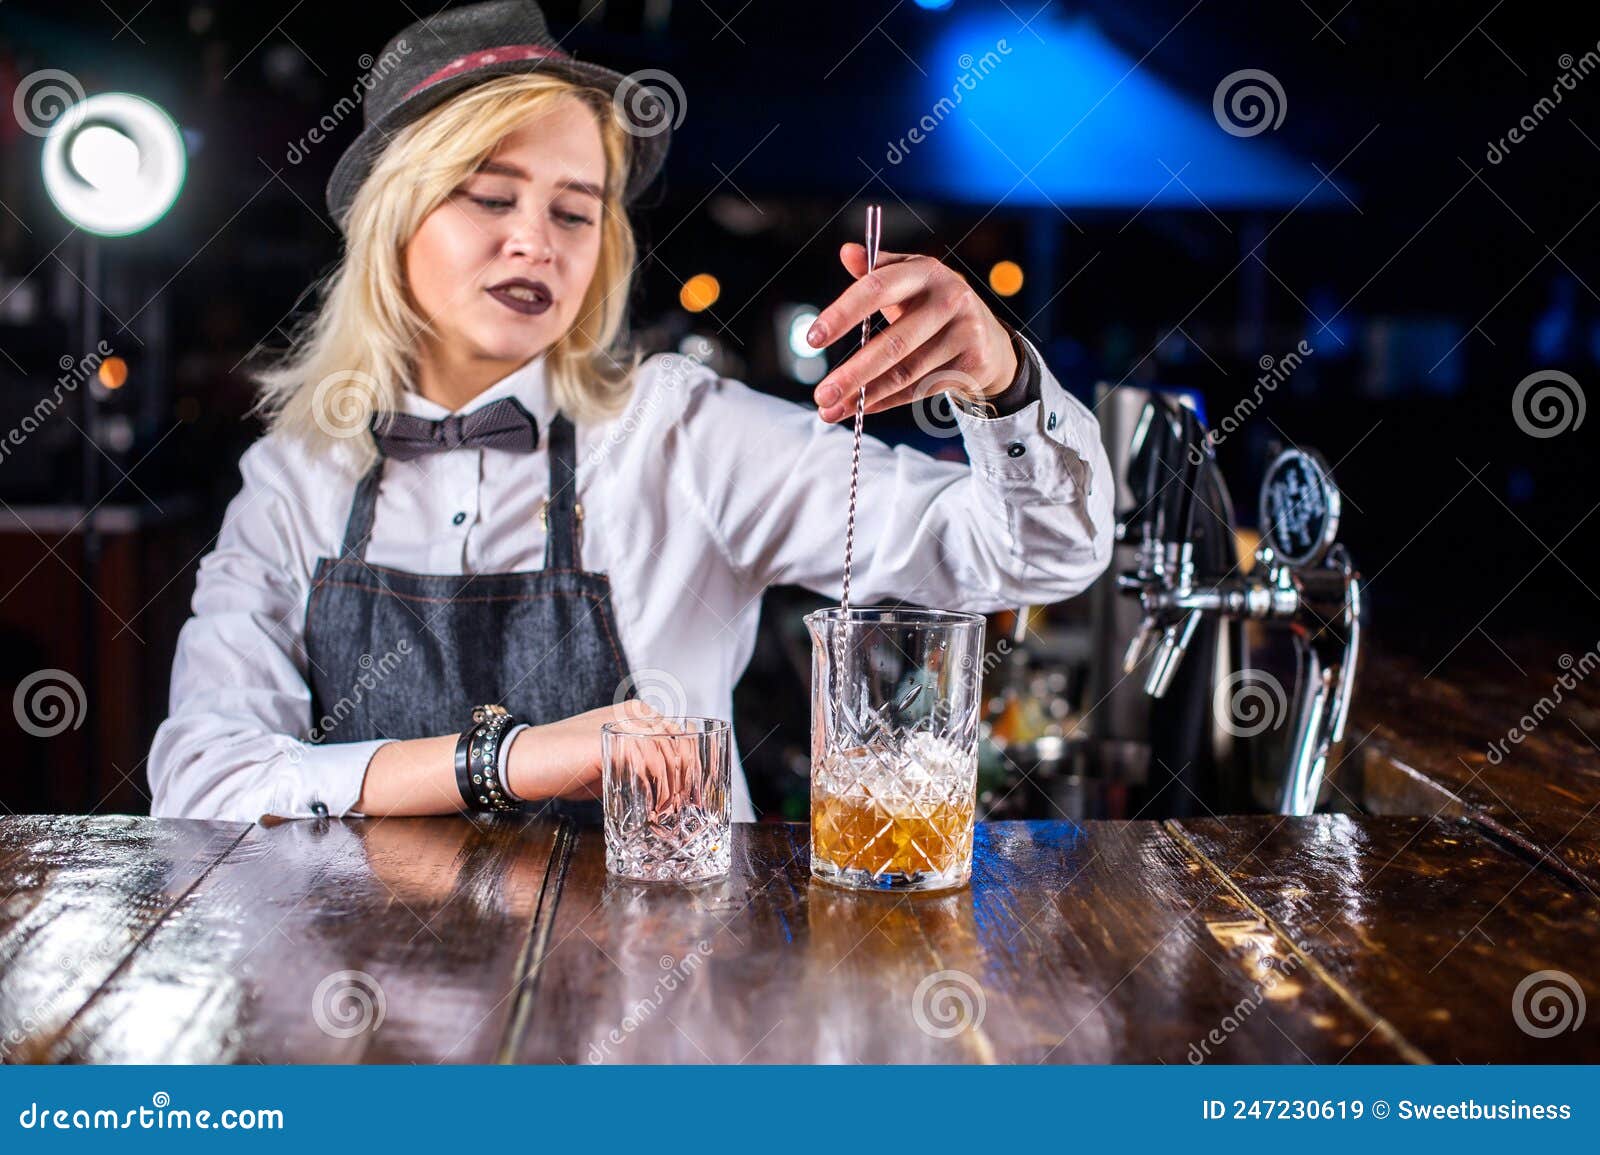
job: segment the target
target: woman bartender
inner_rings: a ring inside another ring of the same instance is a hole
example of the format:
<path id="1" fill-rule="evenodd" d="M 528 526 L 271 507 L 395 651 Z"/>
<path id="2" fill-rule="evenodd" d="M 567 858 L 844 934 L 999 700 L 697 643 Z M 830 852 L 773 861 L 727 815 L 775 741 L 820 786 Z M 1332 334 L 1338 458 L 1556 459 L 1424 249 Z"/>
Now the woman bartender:
<path id="1" fill-rule="evenodd" d="M 981 612 L 1079 594 L 1109 563 L 1113 482 L 1094 416 L 1061 388 L 1030 343 L 1001 325 L 960 275 L 930 257 L 884 252 L 870 275 L 861 245 L 845 245 L 840 258 L 855 282 L 820 315 L 810 343 L 831 346 L 879 311 L 891 324 L 815 388 L 816 411 L 765 395 L 675 354 L 640 359 L 623 345 L 635 250 L 626 207 L 660 170 L 669 138 L 654 92 L 557 48 L 535 3 L 498 0 L 448 10 L 402 31 L 388 46 L 365 102 L 366 129 L 335 167 L 327 197 L 347 244 L 316 314 L 286 359 L 262 377 L 271 430 L 242 456 L 243 485 L 199 571 L 192 615 L 179 636 L 168 717 L 156 734 L 149 762 L 155 815 L 254 820 L 260 816 L 429 814 L 516 806 L 593 807 L 599 773 L 601 723 L 670 702 L 672 712 L 731 717 L 733 687 L 751 654 L 762 590 L 785 582 L 840 596 L 855 398 L 864 386 L 869 414 L 907 403 L 929 380 L 950 381 L 969 466 L 863 441 L 853 595 L 863 604 L 888 598 Z M 735 768 L 734 818 L 754 819 L 742 772 Z M 646 133 L 626 119 L 630 108 L 655 119 Z"/>

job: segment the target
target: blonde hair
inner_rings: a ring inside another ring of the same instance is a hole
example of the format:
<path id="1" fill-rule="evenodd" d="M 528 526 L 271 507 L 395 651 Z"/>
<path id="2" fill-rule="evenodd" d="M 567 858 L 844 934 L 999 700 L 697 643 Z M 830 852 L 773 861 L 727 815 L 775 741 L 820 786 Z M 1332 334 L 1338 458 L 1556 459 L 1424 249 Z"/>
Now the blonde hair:
<path id="1" fill-rule="evenodd" d="M 270 429 L 304 442 L 313 453 L 330 455 L 355 470 L 364 470 L 377 458 L 369 424 L 395 411 L 415 368 L 417 339 L 429 326 L 411 303 L 405 286 L 404 248 L 426 217 L 518 127 L 563 98 L 578 98 L 596 114 L 607 162 L 599 255 L 595 273 L 573 326 L 545 351 L 545 378 L 557 406 L 575 422 L 613 417 L 624 408 L 641 354 L 628 343 L 625 333 L 637 248 L 624 201 L 629 159 L 627 130 L 607 93 L 548 74 L 534 73 L 497 78 L 465 90 L 396 133 L 360 187 L 347 214 L 345 257 L 321 285 L 321 306 L 294 334 L 289 351 L 251 374 L 261 391 L 255 411 L 266 415 Z"/>

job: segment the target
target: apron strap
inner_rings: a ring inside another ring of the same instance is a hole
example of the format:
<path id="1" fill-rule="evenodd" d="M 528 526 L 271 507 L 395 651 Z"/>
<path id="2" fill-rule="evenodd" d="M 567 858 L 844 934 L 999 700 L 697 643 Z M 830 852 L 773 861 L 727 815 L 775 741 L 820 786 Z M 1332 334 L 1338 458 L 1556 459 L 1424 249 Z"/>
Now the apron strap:
<path id="1" fill-rule="evenodd" d="M 563 413 L 557 412 L 548 428 L 549 470 L 549 500 L 546 508 L 547 540 L 545 558 L 545 569 L 574 570 L 579 568 L 577 540 L 575 428 Z"/>
<path id="2" fill-rule="evenodd" d="M 382 475 L 385 459 L 381 451 L 376 461 L 357 485 L 348 516 L 341 552 L 342 556 L 353 556 L 358 559 L 363 559 L 373 529 L 377 496 Z"/>
<path id="3" fill-rule="evenodd" d="M 565 415 L 558 412 L 550 424 L 548 432 L 549 462 L 549 503 L 546 510 L 547 536 L 545 559 L 546 569 L 579 569 L 577 539 L 575 428 Z M 373 530 L 377 497 L 385 460 L 380 451 L 379 457 L 357 485 L 348 516 L 341 553 L 363 559 Z"/>

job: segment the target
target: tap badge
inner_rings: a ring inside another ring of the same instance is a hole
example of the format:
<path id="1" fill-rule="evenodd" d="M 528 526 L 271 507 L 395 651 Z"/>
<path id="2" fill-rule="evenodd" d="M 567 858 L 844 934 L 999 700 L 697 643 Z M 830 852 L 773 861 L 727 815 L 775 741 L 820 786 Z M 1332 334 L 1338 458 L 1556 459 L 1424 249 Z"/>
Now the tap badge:
<path id="1" fill-rule="evenodd" d="M 1260 524 L 1262 536 L 1282 561 L 1298 566 L 1309 565 L 1320 561 L 1337 536 L 1340 511 L 1339 493 L 1321 456 L 1314 451 L 1292 448 L 1280 454 L 1267 469 L 1261 489 Z"/>

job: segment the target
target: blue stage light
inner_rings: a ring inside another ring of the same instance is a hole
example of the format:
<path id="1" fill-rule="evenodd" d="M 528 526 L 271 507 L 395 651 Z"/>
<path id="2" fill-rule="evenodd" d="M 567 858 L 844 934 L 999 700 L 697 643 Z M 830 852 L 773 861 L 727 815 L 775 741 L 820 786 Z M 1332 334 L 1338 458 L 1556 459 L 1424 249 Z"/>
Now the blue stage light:
<path id="1" fill-rule="evenodd" d="M 1051 204 L 1138 209 L 1144 206 L 1220 210 L 1345 203 L 1308 162 L 1295 156 L 1284 144 L 1284 124 L 1293 125 L 1292 97 L 1282 124 L 1245 133 L 1220 121 L 1210 93 L 1183 92 L 1161 78 L 1155 65 L 1117 46 L 1088 16 L 1043 12 L 1022 32 L 1006 14 L 968 11 L 942 25 L 934 39 L 918 119 L 886 144 L 897 187 L 974 204 L 1022 206 Z"/>

